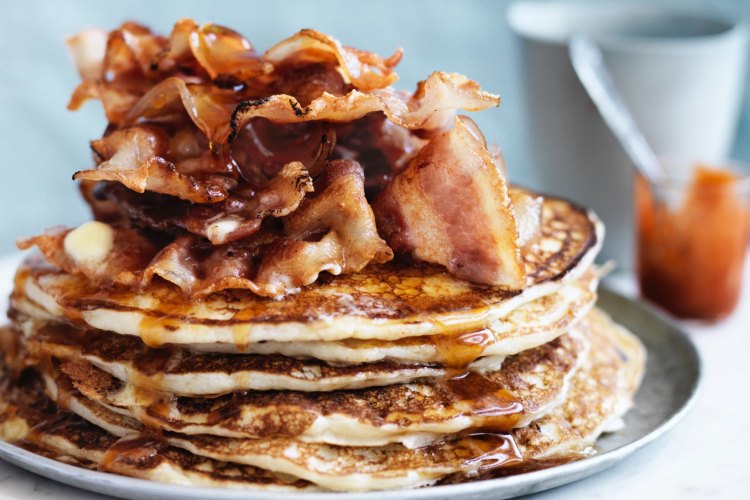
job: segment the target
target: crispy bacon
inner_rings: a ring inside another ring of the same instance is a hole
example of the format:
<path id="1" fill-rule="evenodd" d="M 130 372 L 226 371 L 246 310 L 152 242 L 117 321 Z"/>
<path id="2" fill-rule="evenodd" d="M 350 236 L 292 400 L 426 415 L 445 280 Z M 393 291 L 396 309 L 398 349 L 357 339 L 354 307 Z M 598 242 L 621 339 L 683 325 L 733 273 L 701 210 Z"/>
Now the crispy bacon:
<path id="1" fill-rule="evenodd" d="M 304 165 L 299 162 L 290 162 L 263 188 L 248 198 L 234 196 L 217 206 L 202 206 L 190 207 L 184 221 L 184 227 L 192 233 L 205 236 L 213 244 L 217 245 L 235 241 L 249 236 L 258 231 L 264 219 L 269 216 L 278 218 L 286 216 L 296 210 L 307 193 L 313 191 L 312 181 Z"/>
<path id="2" fill-rule="evenodd" d="M 214 244 L 224 244 L 248 237 L 260 230 L 263 222 L 267 217 L 281 218 L 296 210 L 306 194 L 313 191 L 312 180 L 304 166 L 298 162 L 290 162 L 278 174 L 257 191 L 235 191 L 220 203 L 204 204 L 193 204 L 158 195 L 149 194 L 141 195 L 109 185 L 100 187 L 100 197 L 95 196 L 91 186 L 86 197 L 95 213 L 97 220 L 104 222 L 128 220 L 140 227 L 171 233 L 180 228 L 207 239 Z"/>
<path id="3" fill-rule="evenodd" d="M 101 101 L 109 122 L 119 123 L 135 102 L 153 86 L 155 76 L 151 69 L 151 62 L 165 47 L 167 42 L 165 38 L 154 34 L 147 28 L 136 23 L 128 22 L 109 33 L 103 42 L 101 32 L 94 30 L 85 31 L 67 41 L 83 81 L 75 90 L 68 105 L 69 109 L 76 110 L 89 99 L 97 99 Z"/>
<path id="4" fill-rule="evenodd" d="M 408 129 L 398 126 L 387 120 L 383 113 L 371 113 L 359 120 L 346 124 L 341 124 L 336 127 L 337 144 L 333 154 L 337 158 L 355 160 L 362 165 L 365 172 L 365 186 L 368 198 L 371 198 L 383 189 L 393 176 L 401 172 L 418 152 L 427 142 Z"/>
<path id="5" fill-rule="evenodd" d="M 102 139 L 92 142 L 91 147 L 101 160 L 96 169 L 80 171 L 73 175 L 74 179 L 94 181 L 106 180 L 119 182 L 131 189 L 141 193 L 147 190 L 170 195 L 197 203 L 214 203 L 227 198 L 227 189 L 231 184 L 230 179 L 215 176 L 211 179 L 200 180 L 192 176 L 180 173 L 174 164 L 164 158 L 168 151 L 169 140 L 162 130 L 152 126 L 140 126 L 115 131 Z"/>
<path id="6" fill-rule="evenodd" d="M 143 232 L 122 226 L 109 226 L 113 234 L 113 241 L 110 249 L 102 259 L 88 260 L 77 260 L 65 250 L 65 240 L 72 230 L 61 226 L 49 229 L 40 235 L 17 241 L 19 249 L 28 249 L 36 245 L 48 261 L 53 265 L 69 273 L 80 273 L 96 284 L 107 285 L 113 283 L 134 287 L 142 285 L 142 271 L 159 251 L 161 241 L 147 237 Z"/>
<path id="7" fill-rule="evenodd" d="M 323 164 L 327 160 L 336 139 L 334 129 L 328 124 L 316 122 L 282 125 L 277 125 L 259 117 L 245 125 L 237 138 L 231 145 L 231 152 L 246 179 L 267 179 L 276 175 L 285 164 L 295 161 L 303 163 L 310 168 L 322 157 Z M 326 148 L 321 151 L 322 145 Z"/>
<path id="8" fill-rule="evenodd" d="M 189 84 L 183 79 L 176 77 L 170 77 L 161 81 L 131 105 L 126 115 L 116 123 L 120 125 L 128 125 L 144 121 L 171 122 L 180 122 L 186 114 L 208 139 L 215 142 L 222 142 L 229 132 L 229 121 L 239 98 L 230 90 L 222 89 L 203 84 Z"/>
<path id="9" fill-rule="evenodd" d="M 371 262 L 381 263 L 392 259 L 392 251 L 378 235 L 372 211 L 364 196 L 362 168 L 354 161 L 337 160 L 330 163 L 318 182 L 320 194 L 305 200 L 299 208 L 284 219 L 284 228 L 280 232 L 260 231 L 251 236 L 226 244 L 214 244 L 195 235 L 184 235 L 158 246 L 141 231 L 117 225 L 108 225 L 113 235 L 113 243 L 104 257 L 91 261 L 77 259 L 66 251 L 65 240 L 70 233 L 70 229 L 56 228 L 45 233 L 19 242 L 21 248 L 39 247 L 49 262 L 69 273 L 81 273 L 96 283 L 132 286 L 146 286 L 156 275 L 173 283 L 188 295 L 201 296 L 229 288 L 247 289 L 264 296 L 281 297 L 315 281 L 321 272 L 327 271 L 333 274 L 356 272 Z"/>
<path id="10" fill-rule="evenodd" d="M 310 29 L 304 29 L 296 34 L 282 41 L 271 48 L 264 54 L 263 59 L 277 68 L 288 66 L 297 66 L 324 63 L 335 65 L 342 75 L 346 83 L 350 83 L 359 90 L 366 91 L 388 87 L 395 82 L 398 77 L 392 70 L 401 60 L 403 53 L 401 48 L 385 60 L 376 54 L 344 46 L 337 40 L 323 33 Z"/>
<path id="11" fill-rule="evenodd" d="M 107 48 L 108 33 L 100 29 L 87 29 L 68 39 L 66 42 L 70 51 L 79 74 L 83 80 L 97 80 L 102 78 L 103 74 L 103 63 Z"/>
<path id="12" fill-rule="evenodd" d="M 197 66 L 206 72 L 209 78 L 214 80 L 224 76 L 240 81 L 268 73 L 272 70 L 272 66 L 262 60 L 253 48 L 249 41 L 236 32 L 228 28 L 210 23 L 200 26 L 191 19 L 181 19 L 174 25 L 167 48 L 152 61 L 152 66 L 165 74 L 177 68 L 191 68 L 195 72 Z"/>
<path id="13" fill-rule="evenodd" d="M 248 289 L 263 296 L 262 291 L 251 279 L 257 272 L 257 258 L 267 244 L 274 240 L 273 235 L 261 234 L 251 239 L 220 246 L 215 246 L 194 236 L 182 236 L 163 248 L 144 270 L 142 280 L 144 285 L 149 283 L 156 275 L 178 286 L 187 296 L 204 296 L 217 291 L 230 288 Z"/>
<path id="14" fill-rule="evenodd" d="M 111 183 L 83 180 L 79 184 L 79 190 L 82 196 L 91 209 L 96 221 L 111 223 L 123 221 L 123 213 L 120 206 L 115 201 L 108 199 L 104 192 L 104 187 Z"/>
<path id="15" fill-rule="evenodd" d="M 226 245 L 210 247 L 198 243 L 191 237 L 182 238 L 165 248 L 154 260 L 146 271 L 146 279 L 158 275 L 180 287 L 186 293 L 199 296 L 230 288 L 248 289 L 262 296 L 281 297 L 315 281 L 320 272 L 327 271 L 333 274 L 356 272 L 371 262 L 382 263 L 392 259 L 392 251 L 378 235 L 372 211 L 364 196 L 363 174 L 360 166 L 353 161 L 337 160 L 329 164 L 323 177 L 318 182 L 320 193 L 314 198 L 306 199 L 298 209 L 284 219 L 284 229 L 281 235 L 274 237 L 268 232 L 260 232 L 250 238 Z"/>
<path id="16" fill-rule="evenodd" d="M 93 97 L 101 101 L 109 123 L 104 138 L 92 142 L 98 166 L 75 174 L 98 222 L 109 224 L 104 232 L 117 242 L 94 262 L 65 254 L 66 231 L 59 230 L 21 242 L 24 247 L 37 244 L 53 263 L 70 272 L 81 272 L 97 282 L 146 287 L 156 276 L 171 282 L 196 297 L 228 288 L 244 288 L 262 296 L 279 297 L 315 281 L 323 270 L 334 274 L 356 272 L 371 262 L 387 262 L 394 253 L 378 234 L 375 215 L 365 196 L 378 197 L 379 229 L 396 249 L 445 266 L 459 277 L 482 283 L 522 287 L 524 278 L 517 247 L 535 242 L 540 204 L 525 193 L 512 194 L 516 203 L 515 220 L 501 168 L 502 156 L 488 153 L 482 134 L 468 118 L 454 119 L 456 110 L 476 111 L 499 105 L 499 99 L 462 75 L 436 72 L 418 84 L 414 94 L 391 88 L 402 53 L 400 49 L 388 58 L 342 45 L 332 37 L 313 30 L 302 30 L 259 55 L 245 37 L 225 27 L 183 19 L 176 23 L 169 37 L 162 37 L 135 23 L 126 23 L 111 33 L 89 30 L 68 41 L 82 79 L 68 106 L 74 110 Z"/>
<path id="17" fill-rule="evenodd" d="M 389 88 L 376 90 L 367 93 L 354 90 L 342 97 L 324 93 L 304 108 L 294 96 L 281 94 L 241 102 L 233 112 L 228 140 L 233 140 L 244 126 L 252 119 L 262 117 L 274 123 L 298 123 L 307 121 L 322 120 L 338 123 L 347 123 L 374 112 L 383 112 L 393 124 L 409 129 L 439 129 L 445 127 L 446 115 L 450 118 L 453 110 L 476 111 L 499 105 L 499 97 L 481 90 L 476 82 L 469 80 L 462 75 L 434 72 L 427 79 L 419 84 L 417 92 L 412 96 Z"/>
<path id="18" fill-rule="evenodd" d="M 68 104 L 68 109 L 72 111 L 80 109 L 88 100 L 95 99 L 100 101 L 104 110 L 108 122 L 117 124 L 122 123 L 132 107 L 151 87 L 150 83 L 140 80 L 133 80 L 125 82 L 104 82 L 96 80 L 85 80 L 76 87 Z"/>
<path id="19" fill-rule="evenodd" d="M 108 37 L 100 79 L 106 81 L 113 81 L 131 76 L 146 76 L 152 73 L 152 62 L 159 53 L 163 51 L 167 43 L 166 38 L 152 33 L 149 28 L 134 22 L 126 22 L 118 29 L 111 32 Z"/>
<path id="20" fill-rule="evenodd" d="M 317 183 L 322 193 L 316 197 L 305 200 L 299 209 L 283 219 L 285 238 L 276 243 L 259 269 L 257 281 L 278 296 L 285 289 L 291 289 L 314 282 L 321 271 L 327 271 L 335 275 L 359 271 L 370 262 L 381 263 L 392 260 L 393 252 L 378 235 L 373 212 L 365 197 L 364 188 L 364 174 L 360 165 L 352 160 L 336 160 L 328 163 L 325 173 Z"/>
<path id="21" fill-rule="evenodd" d="M 374 207 L 381 232 L 394 250 L 410 253 L 418 259 L 443 265 L 455 276 L 477 283 L 522 288 L 525 282 L 525 271 L 520 256 L 517 227 L 505 180 L 487 150 L 485 141 L 475 124 L 468 117 L 458 116 L 454 123 L 454 128 L 435 137 L 420 151 L 405 171 L 396 177 L 375 201 Z"/>

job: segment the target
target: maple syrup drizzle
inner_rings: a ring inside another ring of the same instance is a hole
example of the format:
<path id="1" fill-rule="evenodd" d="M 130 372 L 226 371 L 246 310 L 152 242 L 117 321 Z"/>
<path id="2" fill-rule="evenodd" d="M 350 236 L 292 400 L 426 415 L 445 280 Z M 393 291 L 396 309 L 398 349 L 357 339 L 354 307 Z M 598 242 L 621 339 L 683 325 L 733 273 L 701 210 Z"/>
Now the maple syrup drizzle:
<path id="1" fill-rule="evenodd" d="M 498 383 L 468 369 L 471 364 L 483 355 L 485 349 L 496 341 L 493 332 L 487 328 L 480 328 L 475 331 L 452 333 L 453 327 L 439 322 L 441 333 L 429 337 L 436 349 L 439 358 L 448 370 L 440 385 L 452 398 L 457 407 L 467 407 L 462 413 L 473 418 L 475 422 L 473 429 L 482 433 L 474 434 L 461 440 L 461 449 L 457 452 L 467 454 L 464 468 L 468 471 L 481 471 L 492 470 L 522 463 L 523 458 L 513 438 L 508 432 L 514 428 L 523 413 L 523 406 L 517 398 Z"/>
<path id="2" fill-rule="evenodd" d="M 438 354 L 438 358 L 449 368 L 454 369 L 464 369 L 481 356 L 487 346 L 491 345 L 495 339 L 494 334 L 487 328 L 473 332 L 449 335 L 443 334 L 434 335 L 429 337 L 436 349 Z"/>
<path id="3" fill-rule="evenodd" d="M 194 303 L 190 301 L 181 300 L 177 302 L 161 300 L 159 309 L 151 310 L 144 314 L 139 324 L 139 330 L 140 336 L 144 343 L 150 347 L 160 347 L 169 342 L 169 332 L 179 329 L 184 321 L 184 317 L 194 308 Z"/>
<path id="4" fill-rule="evenodd" d="M 492 330 L 486 328 L 476 331 L 457 334 L 440 334 L 429 337 L 436 349 L 439 357 L 448 370 L 442 382 L 442 387 L 453 397 L 454 401 L 468 405 L 467 414 L 480 420 L 480 429 L 494 431 L 508 431 L 517 423 L 523 410 L 520 401 L 500 385 L 481 375 L 468 370 L 469 365 L 482 356 L 487 346 L 496 341 Z"/>
<path id="5" fill-rule="evenodd" d="M 436 331 L 435 335 L 451 335 L 463 333 L 469 331 L 480 331 L 488 326 L 487 312 L 475 314 L 443 314 L 439 319 L 430 319 L 429 323 L 434 327 Z"/>
<path id="6" fill-rule="evenodd" d="M 177 398 L 174 394 L 159 390 L 163 386 L 161 382 L 164 374 L 155 367 L 164 366 L 168 357 L 163 352 L 151 353 L 137 364 L 137 369 L 133 371 L 129 381 L 130 386 L 133 392 L 134 403 L 138 406 L 143 407 L 160 415 L 169 415 L 172 407 Z M 155 431 L 159 432 L 159 426 L 152 422 L 145 423 Z"/>
<path id="7" fill-rule="evenodd" d="M 241 408 L 238 404 L 238 400 L 237 395 L 234 393 L 229 396 L 227 401 L 220 403 L 207 414 L 206 421 L 207 425 L 215 425 L 233 419 L 241 414 Z"/>
<path id="8" fill-rule="evenodd" d="M 523 463 L 523 458 L 512 436 L 506 433 L 479 433 L 470 435 L 460 441 L 460 446 L 456 451 L 456 455 L 468 457 L 464 460 L 463 466 L 465 470 L 482 472 L 491 471 Z"/>
<path id="9" fill-rule="evenodd" d="M 447 377 L 442 383 L 443 387 L 451 394 L 457 406 L 464 404 L 468 407 L 463 413 L 474 418 L 476 422 L 475 429 L 492 432 L 507 432 L 514 428 L 523 413 L 523 406 L 519 400 L 505 388 L 483 376 L 473 372 L 466 372 Z"/>
<path id="10" fill-rule="evenodd" d="M 242 325 L 235 325 L 232 330 L 235 347 L 238 353 L 245 353 L 249 349 L 248 334 L 248 330 L 246 326 Z"/>
<path id="11" fill-rule="evenodd" d="M 67 421 L 65 413 L 59 413 L 45 418 L 35 425 L 31 427 L 23 439 L 29 442 L 42 445 L 45 443 L 45 437 L 56 428 Z"/>
<path id="12" fill-rule="evenodd" d="M 100 463 L 100 469 L 116 471 L 118 463 L 126 463 L 144 469 L 153 469 L 157 462 L 161 460 L 164 444 L 151 436 L 139 434 L 134 436 L 126 436 L 119 440 L 105 452 L 104 456 Z"/>

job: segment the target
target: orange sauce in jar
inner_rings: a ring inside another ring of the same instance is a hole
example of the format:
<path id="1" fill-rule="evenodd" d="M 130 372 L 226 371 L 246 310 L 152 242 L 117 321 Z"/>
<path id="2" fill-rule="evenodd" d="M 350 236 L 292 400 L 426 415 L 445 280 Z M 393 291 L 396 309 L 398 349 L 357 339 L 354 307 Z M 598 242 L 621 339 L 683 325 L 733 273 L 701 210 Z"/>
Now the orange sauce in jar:
<path id="1" fill-rule="evenodd" d="M 654 186 L 640 176 L 636 182 L 636 215 L 638 238 L 638 275 L 642 294 L 679 317 L 712 320 L 720 318 L 732 312 L 738 300 L 742 282 L 742 272 L 750 230 L 750 194 L 748 188 L 736 174 L 728 170 L 697 166 L 691 179 L 686 182 Z"/>

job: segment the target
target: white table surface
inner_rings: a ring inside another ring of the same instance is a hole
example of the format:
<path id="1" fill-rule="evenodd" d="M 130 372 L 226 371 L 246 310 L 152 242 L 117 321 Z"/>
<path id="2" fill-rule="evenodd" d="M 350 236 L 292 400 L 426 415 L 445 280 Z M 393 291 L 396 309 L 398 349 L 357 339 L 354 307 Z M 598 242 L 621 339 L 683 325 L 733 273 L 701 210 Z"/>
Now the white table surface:
<path id="1" fill-rule="evenodd" d="M 607 471 L 581 481 L 532 496 L 544 499 L 595 498 L 618 499 L 730 499 L 749 498 L 750 462 L 746 454 L 750 446 L 750 394 L 747 383 L 750 376 L 750 265 L 745 272 L 745 292 L 735 313 L 721 323 L 709 326 L 687 323 L 683 324 L 699 348 L 703 361 L 704 380 L 697 404 L 680 425 L 668 434 Z M 4 462 L 0 461 L 0 499 L 34 500 L 47 499 L 82 499 L 107 498 L 51 481 Z M 608 280 L 609 286 L 629 295 L 636 294 L 632 278 L 626 275 L 615 275 Z M 13 259 L 0 260 L 0 290 L 11 282 Z M 5 310 L 4 297 L 0 302 L 0 309 Z"/>

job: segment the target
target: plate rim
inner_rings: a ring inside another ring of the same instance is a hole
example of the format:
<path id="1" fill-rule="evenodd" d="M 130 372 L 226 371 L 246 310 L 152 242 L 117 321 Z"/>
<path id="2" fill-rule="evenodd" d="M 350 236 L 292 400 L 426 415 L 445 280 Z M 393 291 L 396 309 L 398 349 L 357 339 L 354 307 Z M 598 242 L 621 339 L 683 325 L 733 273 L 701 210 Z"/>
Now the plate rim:
<path id="1" fill-rule="evenodd" d="M 500 493 L 496 498 L 507 498 L 501 490 L 527 486 L 522 491 L 514 494 L 528 494 L 553 488 L 579 480 L 604 470 L 653 442 L 672 430 L 693 408 L 703 385 L 703 362 L 697 347 L 691 337 L 671 318 L 651 305 L 619 293 L 604 285 L 600 287 L 599 293 L 627 303 L 629 307 L 634 307 L 659 322 L 667 325 L 669 333 L 679 339 L 691 361 L 695 376 L 686 399 L 665 419 L 645 435 L 611 450 L 576 461 L 546 469 L 515 475 L 478 481 L 413 489 L 372 491 L 366 492 L 286 491 L 245 488 L 239 489 L 212 487 L 197 487 L 129 477 L 75 466 L 44 457 L 7 442 L 0 440 L 0 458 L 31 472 L 49 479 L 91 492 L 117 496 L 126 495 L 142 498 L 182 498 L 189 499 L 208 498 L 218 500 L 235 500 L 241 498 L 245 500 L 266 499 L 269 495 L 278 500 L 320 500 L 333 497 L 345 498 L 349 500 L 372 500 L 385 497 L 419 500 L 430 498 L 447 498 L 459 495 L 472 497 L 483 494 Z"/>

